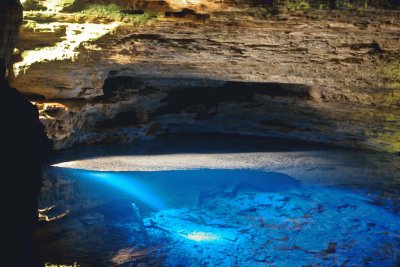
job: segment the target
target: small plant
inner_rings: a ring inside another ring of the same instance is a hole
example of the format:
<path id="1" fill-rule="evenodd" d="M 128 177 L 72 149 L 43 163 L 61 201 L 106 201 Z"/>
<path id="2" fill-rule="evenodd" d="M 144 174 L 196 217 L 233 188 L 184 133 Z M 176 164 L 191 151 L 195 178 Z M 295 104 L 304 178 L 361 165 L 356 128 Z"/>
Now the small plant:
<path id="1" fill-rule="evenodd" d="M 354 8 L 354 4 L 351 2 L 347 0 L 343 0 L 339 1 L 339 6 L 345 8 L 350 8 L 348 9 Z"/>
<path id="2" fill-rule="evenodd" d="M 120 10 L 123 9 L 119 6 L 115 4 L 103 5 L 97 4 L 93 4 L 88 6 L 81 12 L 85 14 L 98 16 L 112 18 L 117 19 L 121 17 Z"/>
<path id="3" fill-rule="evenodd" d="M 89 15 L 97 17 L 101 17 L 109 19 L 116 21 L 120 21 L 130 23 L 139 23 L 139 24 L 147 22 L 155 17 L 147 13 L 139 15 L 134 15 L 130 14 L 122 13 L 123 7 L 119 6 L 115 4 L 104 5 L 98 4 L 93 4 L 85 7 L 81 12 L 82 14 Z"/>
<path id="4" fill-rule="evenodd" d="M 306 0 L 286 0 L 285 2 L 285 6 L 291 11 L 298 11 L 302 10 L 302 11 L 310 9 L 310 3 Z"/>
<path id="5" fill-rule="evenodd" d="M 324 3 L 320 3 L 318 7 L 319 10 L 324 10 L 328 8 L 328 6 Z"/>
<path id="6" fill-rule="evenodd" d="M 44 4 L 39 1 L 35 0 L 25 0 L 27 1 L 23 1 L 22 4 L 25 11 L 43 11 L 47 10 L 47 7 L 43 5 Z"/>
<path id="7" fill-rule="evenodd" d="M 352 9 L 352 8 L 365 9 L 371 6 L 372 7 L 378 7 L 385 4 L 385 1 L 373 0 L 339 0 L 338 2 L 338 6 L 340 7 Z"/>

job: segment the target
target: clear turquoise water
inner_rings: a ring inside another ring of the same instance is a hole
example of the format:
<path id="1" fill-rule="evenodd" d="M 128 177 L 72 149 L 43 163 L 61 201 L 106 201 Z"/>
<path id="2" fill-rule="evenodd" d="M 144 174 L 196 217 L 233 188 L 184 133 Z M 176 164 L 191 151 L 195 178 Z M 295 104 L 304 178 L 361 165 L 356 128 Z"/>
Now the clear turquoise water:
<path id="1" fill-rule="evenodd" d="M 102 219 L 95 222 L 103 227 L 101 233 L 107 236 L 101 245 L 91 247 L 94 254 L 105 249 L 109 253 L 111 261 L 118 266 L 136 266 L 140 263 L 150 266 L 354 266 L 400 266 L 400 204 L 398 187 L 382 188 L 363 185 L 332 187 L 302 182 L 282 173 L 251 170 L 213 170 L 209 169 L 147 172 L 101 172 L 68 169 L 56 171 L 73 180 L 80 181 L 83 194 L 82 199 L 104 199 L 104 203 L 112 203 L 92 213 L 91 217 L 98 218 L 94 214 L 101 214 Z M 85 258 L 79 262 L 85 267 Z M 107 237 L 113 245 L 107 245 Z M 89 227 L 82 223 L 79 227 Z M 86 266 L 96 266 L 93 262 Z"/>

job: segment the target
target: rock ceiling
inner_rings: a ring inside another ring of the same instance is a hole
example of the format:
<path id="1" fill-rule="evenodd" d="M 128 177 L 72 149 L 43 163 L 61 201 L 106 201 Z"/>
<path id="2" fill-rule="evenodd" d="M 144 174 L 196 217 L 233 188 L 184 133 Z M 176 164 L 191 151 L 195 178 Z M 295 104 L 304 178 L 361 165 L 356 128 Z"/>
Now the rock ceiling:
<path id="1" fill-rule="evenodd" d="M 87 1 L 78 5 L 72 1 L 42 10 L 26 11 L 20 38 L 14 58 L 15 79 L 12 84 L 38 104 L 42 120 L 57 149 L 103 141 L 130 141 L 150 138 L 158 133 L 192 131 L 225 132 L 300 139 L 344 146 L 396 152 L 400 151 L 400 63 L 399 59 L 400 41 L 400 11 L 368 8 L 329 10 L 321 9 L 293 10 L 263 6 L 233 5 L 228 2 L 199 1 L 166 1 L 134 2 L 95 3 Z M 43 7 L 56 1 L 38 1 Z M 170 11 L 169 16 L 165 16 L 165 11 Z"/>

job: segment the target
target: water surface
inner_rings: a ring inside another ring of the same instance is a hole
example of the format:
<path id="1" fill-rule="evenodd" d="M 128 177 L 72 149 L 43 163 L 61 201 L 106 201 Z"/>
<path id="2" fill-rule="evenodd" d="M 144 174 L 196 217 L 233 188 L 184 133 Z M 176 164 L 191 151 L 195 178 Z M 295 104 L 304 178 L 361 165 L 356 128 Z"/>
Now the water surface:
<path id="1" fill-rule="evenodd" d="M 48 183 L 44 188 L 49 193 L 40 200 L 43 206 L 56 205 L 59 211 L 69 210 L 69 214 L 61 219 L 43 224 L 38 234 L 43 258 L 52 263 L 71 263 L 76 262 L 82 266 L 397 266 L 400 262 L 400 189 L 396 156 L 390 155 L 324 148 L 263 151 L 262 140 L 251 141 L 244 139 L 247 150 L 253 144 L 255 148 L 243 152 L 243 148 L 232 150 L 232 145 L 225 144 L 225 149 L 219 149 L 218 153 L 206 149 L 200 153 L 194 150 L 175 151 L 171 154 L 155 150 L 136 150 L 116 156 L 115 152 L 95 153 L 104 157 L 103 161 L 86 151 L 77 153 L 90 161 L 81 161 L 75 165 L 55 165 L 47 169 Z M 106 164 L 123 165 L 124 169 L 134 166 L 138 171 L 104 171 Z M 229 142 L 229 138 L 217 138 L 210 141 Z M 162 168 L 150 170 L 155 161 Z M 143 159 L 151 161 L 141 166 Z M 200 161 L 204 168 L 197 168 Z M 111 162 L 98 165 L 107 160 Z"/>

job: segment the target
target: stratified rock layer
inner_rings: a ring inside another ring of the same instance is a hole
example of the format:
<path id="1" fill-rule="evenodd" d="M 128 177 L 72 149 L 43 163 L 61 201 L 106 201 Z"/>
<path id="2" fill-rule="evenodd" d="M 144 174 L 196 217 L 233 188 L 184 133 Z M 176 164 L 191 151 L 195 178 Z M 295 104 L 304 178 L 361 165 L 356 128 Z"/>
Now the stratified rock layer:
<path id="1" fill-rule="evenodd" d="M 13 85 L 23 92 L 47 99 L 39 101 L 42 119 L 58 149 L 78 144 L 105 141 L 130 141 L 147 138 L 161 132 L 201 131 L 210 132 L 223 132 L 302 139 L 338 145 L 396 152 L 400 151 L 400 71 L 399 55 L 400 47 L 400 11 L 379 10 L 341 11 L 310 11 L 306 13 L 271 16 L 265 19 L 256 19 L 244 11 L 214 12 L 209 19 L 199 20 L 190 18 L 176 19 L 157 19 L 146 25 L 135 26 L 123 24 L 118 27 L 108 27 L 109 33 L 96 40 L 87 40 L 75 49 L 73 58 L 40 62 L 27 66 L 15 80 Z"/>

